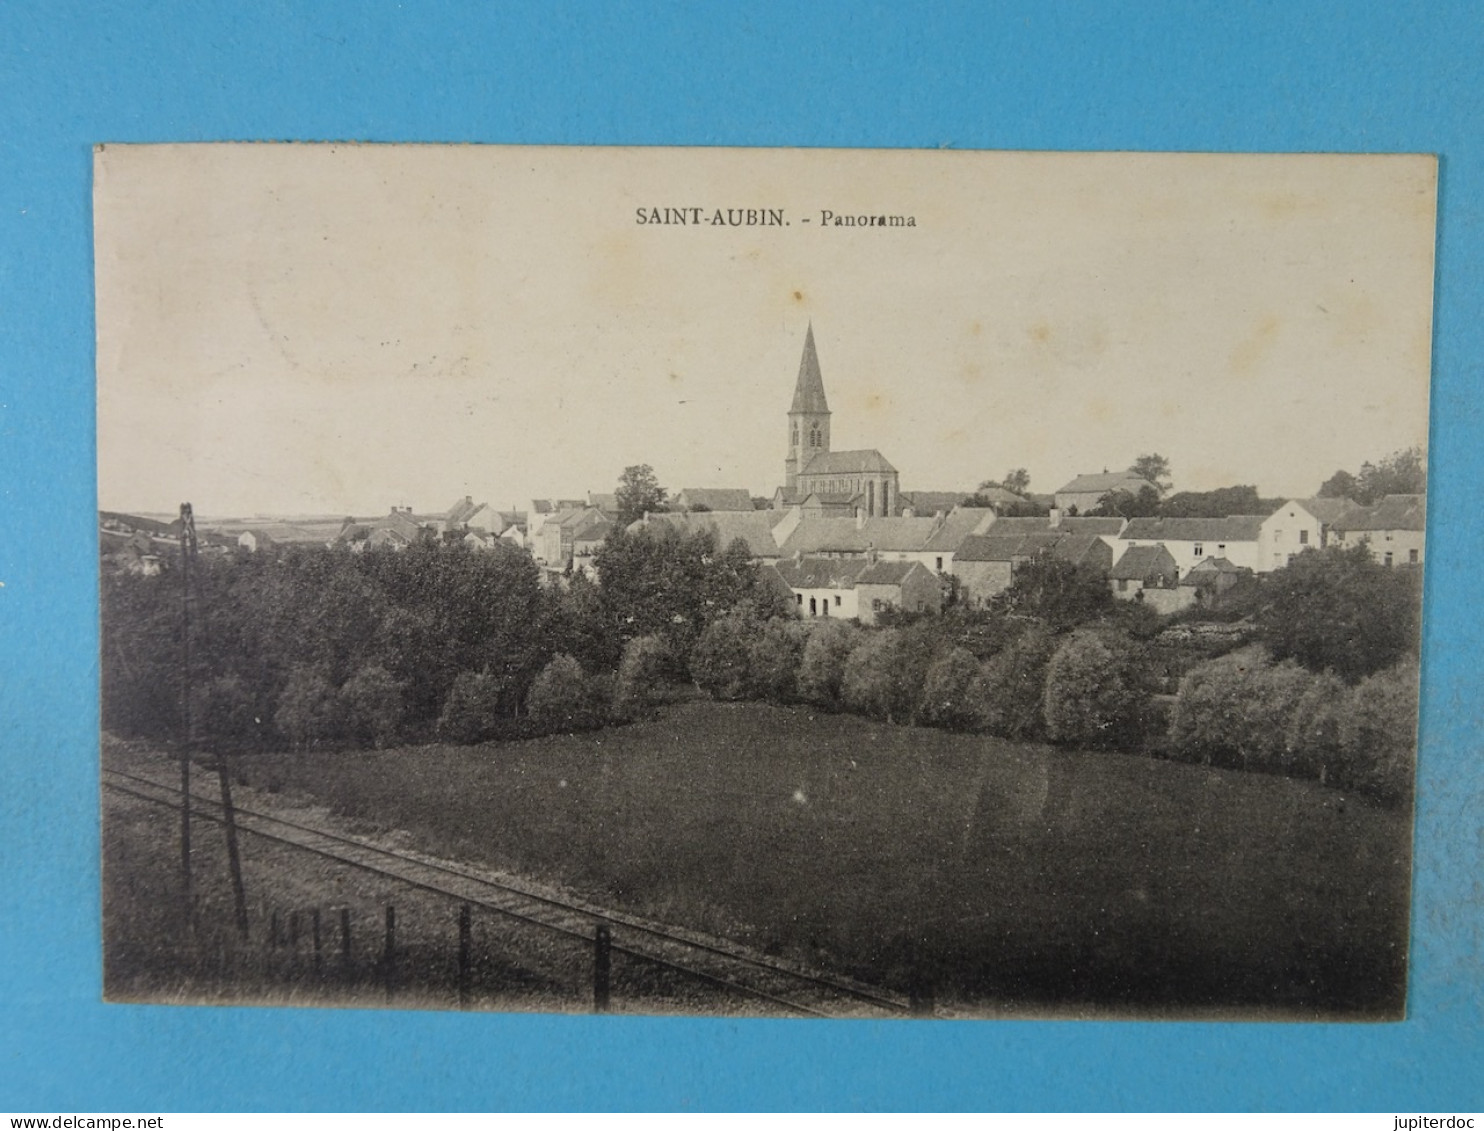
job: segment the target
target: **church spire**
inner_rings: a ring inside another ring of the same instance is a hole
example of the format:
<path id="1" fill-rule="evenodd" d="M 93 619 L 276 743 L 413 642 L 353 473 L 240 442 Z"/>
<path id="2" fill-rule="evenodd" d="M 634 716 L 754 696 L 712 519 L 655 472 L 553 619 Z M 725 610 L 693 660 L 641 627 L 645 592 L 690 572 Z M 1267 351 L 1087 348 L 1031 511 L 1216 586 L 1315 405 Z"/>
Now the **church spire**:
<path id="1" fill-rule="evenodd" d="M 790 413 L 829 413 L 812 330 L 812 320 L 808 327 L 797 382 Z"/>

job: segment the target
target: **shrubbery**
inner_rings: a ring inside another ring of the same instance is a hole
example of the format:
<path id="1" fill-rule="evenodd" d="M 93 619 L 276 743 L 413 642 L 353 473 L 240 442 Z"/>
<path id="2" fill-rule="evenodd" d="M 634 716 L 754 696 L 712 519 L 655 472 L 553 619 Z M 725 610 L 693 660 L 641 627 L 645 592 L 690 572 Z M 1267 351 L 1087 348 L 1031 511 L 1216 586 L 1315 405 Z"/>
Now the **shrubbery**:
<path id="1" fill-rule="evenodd" d="M 438 720 L 437 729 L 440 738 L 459 744 L 473 744 L 494 736 L 504 713 L 502 704 L 503 690 L 497 677 L 487 671 L 461 673 L 455 680 Z"/>
<path id="2" fill-rule="evenodd" d="M 799 694 L 806 703 L 829 710 L 841 710 L 844 706 L 843 686 L 846 663 L 863 635 L 862 629 L 847 622 L 832 620 L 817 623 L 810 627 L 802 652 L 798 677 Z"/>
<path id="3" fill-rule="evenodd" d="M 606 718 L 607 708 L 599 690 L 585 674 L 576 659 L 560 653 L 550 661 L 533 682 L 527 697 L 527 712 L 533 721 L 551 729 L 565 731 L 589 729 L 602 725 Z"/>
<path id="4" fill-rule="evenodd" d="M 1065 639 L 1047 665 L 1045 687 L 1045 716 L 1047 737 L 1056 742 L 1111 749 L 1131 749 L 1142 743 L 1147 702 L 1149 694 L 1137 653 L 1127 640 L 1094 630 L 1078 630 Z"/>
<path id="5" fill-rule="evenodd" d="M 952 729 L 969 729 L 978 722 L 977 701 L 972 690 L 980 674 L 980 664 L 970 652 L 961 647 L 954 646 L 940 654 L 927 670 L 922 695 L 923 716 L 928 723 Z"/>
<path id="6" fill-rule="evenodd" d="M 673 664 L 668 646 L 660 636 L 651 635 L 634 638 L 625 645 L 619 667 L 612 696 L 612 713 L 615 719 L 629 720 L 643 717 L 655 708 L 659 700 L 659 690 Z"/>
<path id="7" fill-rule="evenodd" d="M 1044 692 L 1047 666 L 1058 645 L 1058 638 L 1047 629 L 1038 626 L 1030 629 L 982 664 L 970 691 L 976 725 L 994 735 L 1018 741 L 1038 740 L 1045 736 Z"/>
<path id="8" fill-rule="evenodd" d="M 404 686 L 379 665 L 369 665 L 361 669 L 342 686 L 339 693 L 340 705 L 348 736 L 356 742 L 382 748 L 394 740 L 400 728 L 404 711 L 403 696 Z"/>
<path id="9" fill-rule="evenodd" d="M 1343 756 L 1336 774 L 1337 784 L 1363 792 L 1389 804 L 1400 804 L 1412 797 L 1419 702 L 1419 669 L 1415 663 L 1405 662 L 1363 680 L 1350 694 L 1350 709 L 1342 717 L 1338 733 Z"/>

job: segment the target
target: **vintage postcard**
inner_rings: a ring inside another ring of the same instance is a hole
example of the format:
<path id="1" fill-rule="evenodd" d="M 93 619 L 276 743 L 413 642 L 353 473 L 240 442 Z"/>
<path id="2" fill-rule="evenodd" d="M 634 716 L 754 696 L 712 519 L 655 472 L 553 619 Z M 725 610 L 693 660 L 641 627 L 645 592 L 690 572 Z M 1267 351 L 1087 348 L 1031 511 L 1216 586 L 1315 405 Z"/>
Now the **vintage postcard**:
<path id="1" fill-rule="evenodd" d="M 100 146 L 95 154 L 105 996 L 110 1000 L 776 1016 L 1396 1019 L 1405 1015 L 1437 170 L 1434 157 L 325 145 Z"/>

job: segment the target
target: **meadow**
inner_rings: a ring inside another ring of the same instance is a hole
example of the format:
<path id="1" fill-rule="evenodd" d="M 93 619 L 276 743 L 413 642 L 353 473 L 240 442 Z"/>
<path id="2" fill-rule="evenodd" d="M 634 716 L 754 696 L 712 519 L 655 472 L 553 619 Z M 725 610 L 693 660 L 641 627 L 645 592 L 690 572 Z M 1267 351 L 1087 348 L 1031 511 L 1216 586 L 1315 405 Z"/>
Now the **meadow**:
<path id="1" fill-rule="evenodd" d="M 424 850 L 525 874 L 614 907 L 736 938 L 755 947 L 903 991 L 926 984 L 943 1007 L 985 1014 L 1396 1018 L 1404 1007 L 1411 816 L 1311 782 L 1104 752 L 1086 752 L 759 704 L 701 702 L 675 704 L 655 720 L 580 734 L 487 744 L 244 756 L 239 771 L 257 787 L 303 793 L 348 818 L 407 833 Z"/>

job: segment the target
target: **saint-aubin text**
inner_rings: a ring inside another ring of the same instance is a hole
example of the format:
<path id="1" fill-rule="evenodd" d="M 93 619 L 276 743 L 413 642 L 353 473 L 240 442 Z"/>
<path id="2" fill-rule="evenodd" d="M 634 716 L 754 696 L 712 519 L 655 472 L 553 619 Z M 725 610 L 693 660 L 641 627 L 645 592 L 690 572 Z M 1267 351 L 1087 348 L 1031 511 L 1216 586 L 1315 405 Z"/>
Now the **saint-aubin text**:
<path id="1" fill-rule="evenodd" d="M 674 226 L 773 227 L 792 226 L 782 208 L 710 208 L 702 206 L 643 206 L 635 208 L 635 223 L 640 226 Z M 915 216 L 906 214 L 864 213 L 841 214 L 829 209 L 820 209 L 816 225 L 821 228 L 836 227 L 916 227 Z M 800 224 L 815 225 L 816 221 L 811 214 L 800 218 Z"/>

